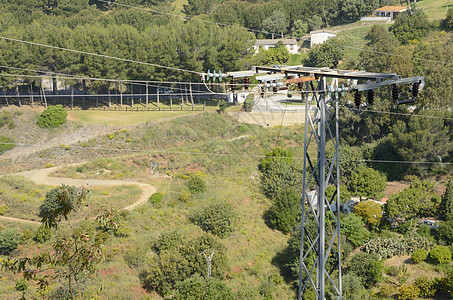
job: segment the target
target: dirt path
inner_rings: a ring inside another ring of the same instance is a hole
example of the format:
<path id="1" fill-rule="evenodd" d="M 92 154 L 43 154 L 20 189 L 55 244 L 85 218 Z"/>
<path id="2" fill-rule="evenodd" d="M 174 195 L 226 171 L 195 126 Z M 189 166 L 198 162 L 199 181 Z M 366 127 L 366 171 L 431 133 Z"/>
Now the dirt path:
<path id="1" fill-rule="evenodd" d="M 78 179 L 54 177 L 50 177 L 49 174 L 55 171 L 59 167 L 53 167 L 51 168 L 34 170 L 17 173 L 14 173 L 15 176 L 22 176 L 30 180 L 39 185 L 48 185 L 57 186 L 63 184 L 67 185 L 91 187 L 92 186 L 107 186 L 130 185 L 136 185 L 142 189 L 142 192 L 138 200 L 134 203 L 123 208 L 124 210 L 131 211 L 136 207 L 146 202 L 152 194 L 156 192 L 156 188 L 148 184 L 135 181 L 123 180 L 102 180 L 82 179 Z M 31 223 L 38 224 L 41 222 L 38 222 L 10 217 L 0 216 L 0 220 L 13 221 L 18 221 L 26 223 Z"/>

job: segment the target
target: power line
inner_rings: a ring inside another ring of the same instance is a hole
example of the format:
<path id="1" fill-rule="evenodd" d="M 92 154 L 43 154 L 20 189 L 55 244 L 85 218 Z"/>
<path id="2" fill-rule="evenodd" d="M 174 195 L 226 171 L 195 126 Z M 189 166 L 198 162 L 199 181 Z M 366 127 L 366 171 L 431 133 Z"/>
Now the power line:
<path id="1" fill-rule="evenodd" d="M 453 121 L 453 118 L 447 117 L 434 116 L 426 115 L 415 114 L 407 113 L 402 113 L 386 111 L 368 110 L 359 110 L 355 108 L 349 108 L 354 111 L 364 112 L 377 113 L 384 114 L 399 115 L 411 117 L 427 118 L 434 119 L 440 119 L 444 120 Z"/>
<path id="2" fill-rule="evenodd" d="M 141 149 L 123 148 L 119 149 L 117 148 L 95 147 L 86 147 L 80 146 L 66 145 L 64 146 L 55 146 L 55 148 L 64 148 L 67 146 L 71 146 L 71 148 L 82 150 L 83 149 L 89 150 L 110 151 L 116 151 L 133 152 L 137 153 L 140 152 L 172 154 L 195 155 L 212 156 L 235 157 L 260 158 L 291 159 L 302 160 L 304 157 L 294 156 L 274 156 L 262 155 L 240 154 L 220 153 L 198 152 L 185 151 L 167 150 L 157 150 Z M 341 159 L 340 157 L 340 161 L 349 162 L 361 162 L 384 163 L 393 163 L 416 164 L 434 164 L 449 165 L 453 165 L 453 162 L 445 162 L 423 161 L 413 161 L 391 160 L 361 160 Z M 10 145 L 33 146 L 37 144 L 29 143 L 6 143 L 2 142 L 0 145 Z"/>
<path id="3" fill-rule="evenodd" d="M 77 50 L 61 47 L 54 46 L 33 42 L 17 39 L 0 36 L 0 39 L 2 39 L 10 41 L 23 43 L 37 46 L 50 48 L 60 50 L 76 53 L 90 55 L 105 58 L 113 59 L 117 60 L 145 65 L 161 68 L 177 71 L 185 72 L 199 75 L 203 75 L 203 73 L 195 71 L 189 70 L 173 67 L 165 66 L 157 64 L 150 63 L 129 59 L 116 57 L 108 55 L 102 54 L 93 53 L 85 51 Z"/>

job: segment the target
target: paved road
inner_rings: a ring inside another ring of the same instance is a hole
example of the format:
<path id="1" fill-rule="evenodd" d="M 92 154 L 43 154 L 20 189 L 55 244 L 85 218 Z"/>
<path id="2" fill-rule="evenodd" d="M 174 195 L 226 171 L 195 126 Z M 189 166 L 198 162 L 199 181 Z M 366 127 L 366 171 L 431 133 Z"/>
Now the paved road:
<path id="1" fill-rule="evenodd" d="M 52 167 L 52 168 L 33 170 L 12 174 L 15 176 L 22 176 L 40 185 L 47 185 L 58 186 L 62 184 L 77 186 L 84 186 L 88 187 L 93 186 L 107 186 L 130 185 L 136 185 L 142 189 L 142 192 L 138 200 L 134 203 L 123 208 L 124 210 L 131 211 L 136 207 L 146 202 L 152 194 L 156 192 L 156 188 L 148 184 L 135 181 L 123 180 L 102 180 L 82 179 L 78 179 L 55 177 L 50 177 L 49 174 L 56 170 L 59 167 Z M 2 216 L 0 216 L 0 220 L 13 221 L 18 221 L 26 223 L 30 223 L 41 224 L 38 222 L 17 218 Z"/>

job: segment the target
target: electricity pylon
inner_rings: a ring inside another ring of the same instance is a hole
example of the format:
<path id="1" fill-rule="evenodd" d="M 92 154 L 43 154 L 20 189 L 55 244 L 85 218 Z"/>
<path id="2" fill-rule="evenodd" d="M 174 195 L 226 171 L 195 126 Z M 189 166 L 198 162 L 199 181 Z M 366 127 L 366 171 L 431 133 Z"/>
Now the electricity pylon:
<path id="1" fill-rule="evenodd" d="M 276 66 L 274 67 L 252 67 L 256 73 L 283 74 L 288 78 L 287 83 L 293 84 L 297 82 L 300 89 L 306 83 L 306 89 L 301 91 L 305 101 L 305 130 L 302 208 L 300 233 L 301 237 L 300 250 L 299 299 L 312 300 L 315 293 L 317 300 L 324 300 L 327 292 L 335 295 L 337 299 L 342 300 L 340 222 L 340 193 L 339 136 L 338 117 L 340 95 L 346 92 L 354 92 L 354 104 L 358 110 L 362 107 L 361 99 L 362 91 L 366 93 L 367 104 L 372 106 L 374 99 L 374 90 L 384 86 L 392 86 L 392 98 L 396 105 L 415 102 L 418 92 L 424 88 L 424 77 L 403 78 L 395 73 L 374 73 L 363 71 L 337 70 L 323 68 L 293 67 Z M 412 84 L 411 98 L 398 101 L 399 93 L 398 86 Z M 328 185 L 333 185 L 335 190 L 331 198 L 327 198 L 326 189 Z M 311 158 L 309 153 L 313 146 L 317 149 L 316 159 Z M 347 87 L 339 87 L 339 80 L 353 82 Z M 333 146 L 333 153 L 326 155 L 326 147 L 329 142 Z M 310 113 L 313 107 L 317 108 L 314 116 Z"/>

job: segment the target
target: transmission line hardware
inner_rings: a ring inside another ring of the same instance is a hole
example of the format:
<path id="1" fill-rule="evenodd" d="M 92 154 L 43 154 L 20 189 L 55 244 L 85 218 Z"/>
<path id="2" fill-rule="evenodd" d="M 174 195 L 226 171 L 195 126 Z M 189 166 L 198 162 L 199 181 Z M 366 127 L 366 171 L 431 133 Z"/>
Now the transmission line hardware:
<path id="1" fill-rule="evenodd" d="M 255 77 L 262 82 L 261 89 L 262 97 L 266 87 L 272 87 L 273 91 L 278 86 L 277 82 L 285 77 L 287 85 L 294 84 L 301 91 L 302 99 L 305 103 L 305 129 L 302 206 L 301 208 L 299 290 L 298 299 L 308 299 L 306 291 L 311 290 L 315 292 L 317 300 L 323 300 L 328 293 L 338 300 L 342 299 L 342 282 L 340 228 L 340 209 L 339 128 L 338 117 L 340 97 L 347 92 L 354 92 L 354 105 L 358 109 L 366 104 L 362 102 L 362 92 L 366 96 L 367 105 L 374 105 L 375 90 L 383 86 L 390 86 L 392 90 L 392 99 L 398 104 L 413 103 L 424 86 L 424 77 L 403 78 L 395 73 L 374 73 L 370 72 L 319 68 L 273 66 L 275 67 L 253 67 L 251 71 L 268 74 Z M 412 89 L 409 99 L 399 100 L 399 89 L 400 85 L 411 85 Z M 326 148 L 328 144 L 334 146 L 333 157 L 326 155 Z M 332 197 L 327 197 L 325 189 L 329 186 L 333 186 L 335 190 Z M 317 148 L 317 157 L 312 159 L 309 149 Z"/>

